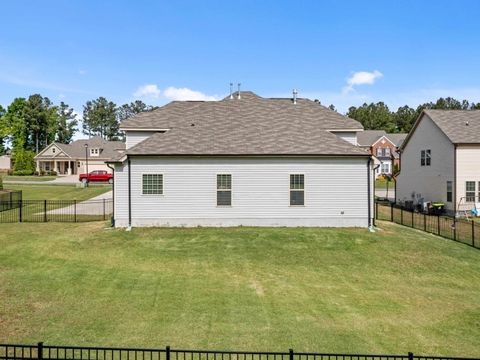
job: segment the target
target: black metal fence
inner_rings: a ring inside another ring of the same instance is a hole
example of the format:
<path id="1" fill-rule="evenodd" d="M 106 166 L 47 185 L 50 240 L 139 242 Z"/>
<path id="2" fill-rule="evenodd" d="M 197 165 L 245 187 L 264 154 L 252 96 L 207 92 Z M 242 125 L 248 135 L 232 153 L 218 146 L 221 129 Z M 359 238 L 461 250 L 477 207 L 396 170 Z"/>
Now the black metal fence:
<path id="1" fill-rule="evenodd" d="M 0 193 L 0 212 L 12 209 L 14 206 L 18 205 L 18 202 L 22 200 L 22 191 L 20 190 L 1 190 Z"/>
<path id="2" fill-rule="evenodd" d="M 7 203 L 0 202 L 0 209 L 3 206 L 8 209 L 0 212 L 0 223 L 33 222 L 79 222 L 107 220 L 113 211 L 113 199 L 101 199 L 99 200 L 86 200 L 82 201 L 72 200 L 22 200 L 6 202 Z"/>
<path id="3" fill-rule="evenodd" d="M 295 352 L 291 349 L 287 352 L 261 352 L 237 351 L 182 350 L 168 348 L 161 349 L 122 348 L 104 347 L 53 346 L 48 346 L 41 343 L 35 345 L 24 345 L 0 344 L 0 360 L 28 360 L 32 359 L 45 360 L 473 360 L 478 358 L 432 356 L 415 355 L 411 352 L 403 355 L 346 354 L 313 353 L 301 352 Z"/>
<path id="4" fill-rule="evenodd" d="M 472 220 L 460 219 L 454 217 L 442 215 L 432 215 L 416 212 L 409 209 L 405 209 L 394 204 L 384 204 L 376 202 L 376 219 L 389 221 L 441 236 L 442 237 L 466 244 L 476 248 L 480 248 L 480 222 Z"/>

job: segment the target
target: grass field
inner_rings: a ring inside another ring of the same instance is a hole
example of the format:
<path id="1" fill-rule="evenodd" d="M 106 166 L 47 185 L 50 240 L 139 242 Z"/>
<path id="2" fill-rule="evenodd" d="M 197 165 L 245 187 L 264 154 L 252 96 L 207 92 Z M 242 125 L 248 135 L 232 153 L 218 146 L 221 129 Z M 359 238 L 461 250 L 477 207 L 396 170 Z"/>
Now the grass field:
<path id="1" fill-rule="evenodd" d="M 292 347 L 298 351 L 382 353 L 423 353 L 465 356 L 480 356 L 480 250 L 393 224 L 379 222 L 383 230 L 372 234 L 363 229 L 255 228 L 134 229 L 130 232 L 108 229 L 104 223 L 70 224 L 32 224 L 0 225 L 0 338 L 3 342 L 65 344 L 117 346 L 197 348 L 260 350 L 285 350 Z"/>
<path id="2" fill-rule="evenodd" d="M 85 200 L 94 197 L 111 190 L 111 186 L 107 185 L 100 185 L 90 186 L 86 188 L 81 188 L 74 185 L 58 185 L 48 184 L 42 185 L 32 184 L 4 184 L 4 189 L 22 190 L 23 200 L 46 200 L 44 199 L 52 200 Z"/>
<path id="3" fill-rule="evenodd" d="M 9 175 L 5 175 L 2 179 L 9 181 L 49 181 L 53 180 L 57 178 L 56 176 L 19 176 Z"/>
<path id="4" fill-rule="evenodd" d="M 387 187 L 387 181 L 383 180 L 381 180 L 377 179 L 375 182 L 375 188 L 380 189 L 386 189 Z M 388 184 L 389 189 L 393 189 L 394 191 L 395 185 L 395 184 L 393 180 L 391 181 L 389 181 Z"/>

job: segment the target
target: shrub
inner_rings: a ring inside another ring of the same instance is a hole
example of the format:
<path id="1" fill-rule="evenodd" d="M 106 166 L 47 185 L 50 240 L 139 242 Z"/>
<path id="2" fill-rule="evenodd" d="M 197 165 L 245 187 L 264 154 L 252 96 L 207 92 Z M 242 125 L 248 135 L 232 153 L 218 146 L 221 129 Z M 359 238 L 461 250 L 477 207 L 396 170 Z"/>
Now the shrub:
<path id="1" fill-rule="evenodd" d="M 15 172 L 20 171 L 29 172 L 28 176 L 31 175 L 35 172 L 34 152 L 27 150 L 20 149 L 15 151 L 13 159 L 14 163 L 13 169 L 15 176 Z"/>
<path id="2" fill-rule="evenodd" d="M 3 190 L 3 176 L 0 175 L 0 190 Z"/>
<path id="3" fill-rule="evenodd" d="M 7 171 L 7 175 L 13 175 L 13 171 L 14 170 L 10 169 Z"/>
<path id="4" fill-rule="evenodd" d="M 48 175 L 51 176 L 57 176 L 57 172 L 53 170 L 49 170 L 51 171 L 48 171 Z"/>
<path id="5" fill-rule="evenodd" d="M 33 175 L 34 172 L 31 170 L 14 170 L 13 173 L 14 176 L 28 176 Z"/>

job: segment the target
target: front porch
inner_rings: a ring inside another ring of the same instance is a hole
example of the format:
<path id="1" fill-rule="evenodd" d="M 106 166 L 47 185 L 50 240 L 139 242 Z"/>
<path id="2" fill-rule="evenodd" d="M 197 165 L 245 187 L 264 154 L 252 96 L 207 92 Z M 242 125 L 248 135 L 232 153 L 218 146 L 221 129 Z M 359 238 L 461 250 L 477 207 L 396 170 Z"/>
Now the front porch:
<path id="1" fill-rule="evenodd" d="M 77 174 L 77 162 L 70 160 L 36 160 L 36 171 L 41 172 L 56 171 L 58 175 L 73 175 Z"/>

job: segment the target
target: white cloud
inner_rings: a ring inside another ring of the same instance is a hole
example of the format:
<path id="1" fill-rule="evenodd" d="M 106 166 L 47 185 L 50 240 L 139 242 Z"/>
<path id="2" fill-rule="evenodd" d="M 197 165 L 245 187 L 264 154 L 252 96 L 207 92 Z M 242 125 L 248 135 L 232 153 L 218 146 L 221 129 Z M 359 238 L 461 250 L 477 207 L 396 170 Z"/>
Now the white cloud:
<path id="1" fill-rule="evenodd" d="M 192 90 L 188 88 L 181 88 L 169 87 L 163 91 L 163 95 L 167 98 L 171 100 L 178 100 L 182 101 L 187 100 L 204 100 L 209 101 L 218 100 L 218 96 L 213 96 L 207 95 L 199 91 Z"/>
<path id="2" fill-rule="evenodd" d="M 363 85 L 371 85 L 375 83 L 376 79 L 384 76 L 380 71 L 376 70 L 372 72 L 363 71 L 355 72 L 347 80 L 347 84 L 342 91 L 349 92 L 353 90 L 354 86 Z"/>
<path id="3" fill-rule="evenodd" d="M 78 72 L 79 75 L 85 75 L 87 74 L 87 70 L 83 69 L 79 69 Z"/>
<path id="4" fill-rule="evenodd" d="M 161 91 L 156 84 L 148 84 L 146 85 L 140 86 L 133 94 L 135 98 L 159 98 L 161 94 Z"/>

